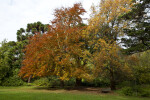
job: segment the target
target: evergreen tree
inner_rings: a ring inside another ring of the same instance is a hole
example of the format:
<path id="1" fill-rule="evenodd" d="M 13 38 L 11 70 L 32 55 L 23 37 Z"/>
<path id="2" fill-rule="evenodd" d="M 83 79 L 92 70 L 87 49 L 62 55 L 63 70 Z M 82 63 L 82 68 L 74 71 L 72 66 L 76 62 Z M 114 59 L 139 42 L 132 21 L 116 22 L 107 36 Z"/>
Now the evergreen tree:
<path id="1" fill-rule="evenodd" d="M 129 13 L 124 14 L 122 18 L 123 18 L 129 21 L 130 27 L 129 29 L 124 29 L 124 33 L 125 32 L 127 37 L 122 38 L 122 42 L 126 48 L 126 49 L 122 50 L 127 54 L 131 54 L 139 52 L 142 52 L 150 49 L 150 0 L 139 0 L 137 1 L 139 2 L 135 1 L 136 2 L 133 8 L 132 7 L 132 11 L 128 12 Z"/>
<path id="2" fill-rule="evenodd" d="M 16 58 L 15 54 L 16 56 L 15 52 L 15 48 L 16 44 L 14 41 L 9 41 L 8 43 L 6 40 L 2 41 L 1 45 L 2 44 L 1 48 L 0 46 L 0 84 L 4 79 L 4 78 L 8 77 L 12 75 L 12 69 L 14 69 L 15 65 Z"/>

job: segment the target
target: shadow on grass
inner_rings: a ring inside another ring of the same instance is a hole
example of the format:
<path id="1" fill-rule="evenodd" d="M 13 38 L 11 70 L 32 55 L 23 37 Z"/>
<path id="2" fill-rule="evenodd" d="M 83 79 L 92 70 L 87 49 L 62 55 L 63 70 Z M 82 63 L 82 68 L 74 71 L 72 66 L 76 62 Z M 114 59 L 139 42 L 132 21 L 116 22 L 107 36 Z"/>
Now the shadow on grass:
<path id="1" fill-rule="evenodd" d="M 85 87 L 81 86 L 75 87 L 45 87 L 37 86 L 32 89 L 39 90 L 51 90 L 55 91 L 56 90 L 60 90 L 73 91 L 87 92 L 94 93 L 101 93 L 101 88 L 93 87 Z"/>
<path id="2" fill-rule="evenodd" d="M 64 88 L 59 87 L 45 87 L 41 86 L 37 86 L 32 89 L 39 90 L 60 90 Z"/>

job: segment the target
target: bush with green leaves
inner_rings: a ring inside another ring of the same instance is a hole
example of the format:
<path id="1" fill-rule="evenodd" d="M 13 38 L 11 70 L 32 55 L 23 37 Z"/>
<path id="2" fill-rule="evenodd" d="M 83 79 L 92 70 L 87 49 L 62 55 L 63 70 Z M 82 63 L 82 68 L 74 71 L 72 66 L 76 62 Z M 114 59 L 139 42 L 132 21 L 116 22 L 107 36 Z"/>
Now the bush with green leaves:
<path id="1" fill-rule="evenodd" d="M 71 86 L 71 87 L 75 86 L 76 82 L 76 79 L 75 78 L 71 78 L 71 79 L 64 81 L 64 85 L 67 86 Z"/>
<path id="2" fill-rule="evenodd" d="M 34 81 L 34 84 L 38 86 L 49 86 L 50 84 L 48 78 L 41 78 L 39 79 Z"/>
<path id="3" fill-rule="evenodd" d="M 110 81 L 108 79 L 99 77 L 97 78 L 93 79 L 95 80 L 89 81 L 83 80 L 82 83 L 83 86 L 88 86 L 101 87 L 106 87 L 110 86 Z"/>
<path id="4" fill-rule="evenodd" d="M 19 69 L 14 69 L 13 72 L 12 76 L 9 77 L 4 79 L 1 83 L 2 86 L 20 86 L 25 84 L 25 83 L 18 75 Z"/>
<path id="5" fill-rule="evenodd" d="M 123 89 L 121 90 L 123 94 L 128 96 L 132 96 L 134 91 L 133 91 L 131 87 L 123 87 L 125 88 L 121 88 Z"/>
<path id="6" fill-rule="evenodd" d="M 33 84 L 38 85 L 36 86 L 41 86 L 54 87 L 59 87 L 60 85 L 60 81 L 57 77 L 53 76 L 49 77 L 45 77 L 35 80 Z"/>
<path id="7" fill-rule="evenodd" d="M 7 78 L 3 81 L 1 85 L 4 86 L 19 86 L 24 85 L 24 82 L 18 77 L 13 76 L 8 78 Z"/>
<path id="8" fill-rule="evenodd" d="M 124 95 L 129 96 L 137 96 L 146 97 L 150 97 L 150 90 L 149 92 L 146 88 L 139 86 L 134 86 L 130 87 L 125 87 L 121 89 L 123 90 L 121 90 Z"/>

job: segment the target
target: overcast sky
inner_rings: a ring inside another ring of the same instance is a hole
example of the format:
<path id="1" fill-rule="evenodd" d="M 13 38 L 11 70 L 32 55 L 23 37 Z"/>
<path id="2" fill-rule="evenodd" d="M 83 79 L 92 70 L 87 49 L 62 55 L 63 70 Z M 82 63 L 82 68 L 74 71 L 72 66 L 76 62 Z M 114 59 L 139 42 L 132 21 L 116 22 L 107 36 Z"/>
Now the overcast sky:
<path id="1" fill-rule="evenodd" d="M 4 40 L 5 39 L 7 39 L 7 41 L 16 41 L 16 33 L 18 29 L 22 28 L 26 28 L 26 26 L 28 23 L 32 23 L 35 22 L 40 21 L 45 24 L 48 24 L 53 18 L 53 16 L 52 15 L 55 8 L 59 8 L 63 6 L 65 7 L 72 6 L 74 3 L 81 2 L 83 6 L 88 12 L 86 15 L 86 17 L 88 16 L 92 3 L 96 4 L 100 1 L 98 0 L 0 0 L 0 42 Z"/>

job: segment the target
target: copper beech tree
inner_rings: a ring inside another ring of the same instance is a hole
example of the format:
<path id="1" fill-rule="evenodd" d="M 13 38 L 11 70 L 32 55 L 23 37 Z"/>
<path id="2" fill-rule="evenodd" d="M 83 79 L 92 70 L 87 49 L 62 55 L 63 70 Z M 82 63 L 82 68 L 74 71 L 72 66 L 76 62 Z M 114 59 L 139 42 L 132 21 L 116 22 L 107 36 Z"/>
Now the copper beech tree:
<path id="1" fill-rule="evenodd" d="M 114 90 L 115 88 L 116 77 L 115 76 L 117 71 L 124 72 L 130 72 L 130 70 L 127 65 L 127 64 L 120 62 L 120 57 L 118 53 L 119 51 L 119 47 L 116 41 L 120 33 L 122 33 L 122 27 L 126 27 L 126 23 L 119 20 L 119 16 L 126 12 L 130 11 L 131 4 L 131 0 L 102 0 L 98 9 L 98 10 L 93 7 L 92 6 L 93 12 L 89 21 L 89 25 L 87 26 L 83 24 L 81 16 L 86 12 L 80 3 L 74 4 L 74 7 L 56 9 L 54 12 L 54 20 L 52 20 L 50 26 L 49 24 L 49 29 L 46 33 L 42 34 L 38 33 L 31 38 L 29 43 L 25 49 L 25 58 L 23 62 L 23 67 L 21 68 L 20 75 L 22 77 L 28 77 L 32 76 L 34 77 L 38 76 L 42 77 L 51 75 L 58 76 L 62 80 L 67 80 L 75 76 L 77 85 L 80 85 L 81 79 L 85 78 L 87 79 L 91 79 L 91 75 L 93 68 L 95 73 L 106 75 L 110 79 L 111 89 Z M 95 65 L 89 67 L 88 64 Z"/>
<path id="2" fill-rule="evenodd" d="M 39 77 L 48 76 L 52 75 L 57 76 L 62 80 L 67 80 L 72 77 L 75 77 L 77 81 L 76 82 L 80 83 L 81 78 L 88 78 L 89 74 L 88 73 L 88 67 L 86 67 L 86 61 L 85 57 L 88 52 L 82 49 L 82 48 L 84 44 L 82 41 L 82 31 L 86 26 L 83 24 L 81 16 L 82 15 L 86 12 L 80 3 L 78 3 L 73 6 L 74 7 L 55 9 L 54 14 L 54 20 L 51 21 L 48 32 L 47 32 L 43 34 L 38 33 L 32 37 L 31 36 L 30 41 L 28 45 L 26 46 L 25 51 L 25 58 L 23 61 L 23 67 L 22 67 L 19 75 L 24 78 L 26 78 L 30 76 L 34 77 L 39 76 Z"/>

